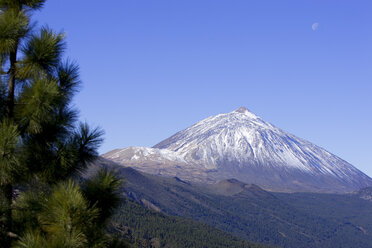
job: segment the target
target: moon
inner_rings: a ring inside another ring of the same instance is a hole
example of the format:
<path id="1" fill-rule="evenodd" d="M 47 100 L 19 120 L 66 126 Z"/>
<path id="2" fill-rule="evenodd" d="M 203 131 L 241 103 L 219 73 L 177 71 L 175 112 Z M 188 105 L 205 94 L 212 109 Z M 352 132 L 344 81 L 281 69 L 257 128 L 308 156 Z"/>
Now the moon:
<path id="1" fill-rule="evenodd" d="M 312 30 L 314 31 L 318 29 L 319 24 L 320 23 L 316 22 L 312 24 Z"/>

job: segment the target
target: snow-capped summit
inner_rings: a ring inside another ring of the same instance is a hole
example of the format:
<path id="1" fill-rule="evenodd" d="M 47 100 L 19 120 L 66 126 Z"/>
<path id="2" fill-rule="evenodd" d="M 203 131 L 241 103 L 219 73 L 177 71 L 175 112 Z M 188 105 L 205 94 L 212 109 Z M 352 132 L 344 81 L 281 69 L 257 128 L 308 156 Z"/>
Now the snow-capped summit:
<path id="1" fill-rule="evenodd" d="M 288 168 L 296 167 L 302 170 L 311 170 L 306 164 L 305 160 L 299 155 L 303 155 L 303 151 L 297 146 L 289 144 L 291 140 L 297 140 L 299 139 L 275 127 L 249 111 L 243 107 L 232 112 L 207 118 L 165 140 L 154 146 L 156 148 L 167 149 L 178 153 L 185 157 L 187 161 L 203 166 L 209 169 L 220 169 L 226 166 L 228 161 L 238 167 L 242 168 L 263 163 L 270 164 L 275 167 L 278 166 Z M 304 141 L 300 140 L 298 141 L 304 143 Z"/>
<path id="2" fill-rule="evenodd" d="M 244 107 L 241 107 L 232 112 L 209 117 L 157 144 L 152 148 L 157 149 L 157 154 L 165 154 L 164 158 L 169 166 L 169 154 L 176 158 L 174 162 L 179 167 L 181 161 L 189 167 L 201 170 L 203 175 L 207 171 L 206 177 L 217 179 L 235 178 L 243 182 L 257 184 L 267 189 L 289 191 L 313 191 L 346 192 L 372 185 L 372 179 L 367 176 L 350 164 L 340 158 L 309 142 L 286 132 L 265 121 Z M 112 154 L 106 158 L 118 161 Z M 173 175 L 171 169 L 164 174 Z"/>

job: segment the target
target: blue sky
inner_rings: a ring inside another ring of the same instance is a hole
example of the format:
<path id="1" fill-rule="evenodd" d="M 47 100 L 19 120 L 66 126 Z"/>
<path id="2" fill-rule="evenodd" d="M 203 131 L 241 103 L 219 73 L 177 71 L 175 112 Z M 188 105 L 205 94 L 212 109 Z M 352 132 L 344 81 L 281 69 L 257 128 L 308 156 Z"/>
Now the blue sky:
<path id="1" fill-rule="evenodd" d="M 101 154 L 116 148 L 131 146 L 151 146 L 200 120 L 212 115 L 231 111 L 243 105 L 253 112 L 280 128 L 306 139 L 341 157 L 372 177 L 372 20 L 372 1 L 326 0 L 281 1 L 215 0 L 129 0 L 94 1 L 49 0 L 42 11 L 34 15 L 39 25 L 48 24 L 52 29 L 66 32 L 68 45 L 67 56 L 79 62 L 83 84 L 82 90 L 75 99 L 76 106 L 80 109 L 81 119 L 93 125 L 99 125 L 106 131 L 105 142 L 100 150 Z M 318 28 L 314 31 L 311 25 L 319 22 Z"/>

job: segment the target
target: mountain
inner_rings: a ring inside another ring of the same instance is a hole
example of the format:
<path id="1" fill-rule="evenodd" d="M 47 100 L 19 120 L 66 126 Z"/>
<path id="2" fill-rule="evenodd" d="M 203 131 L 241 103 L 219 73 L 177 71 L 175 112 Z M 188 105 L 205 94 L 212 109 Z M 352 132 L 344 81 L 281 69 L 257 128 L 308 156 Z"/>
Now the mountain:
<path id="1" fill-rule="evenodd" d="M 163 218 L 174 216 L 191 219 L 208 225 L 246 240 L 278 247 L 313 247 L 326 248 L 335 247 L 346 248 L 350 247 L 359 248 L 370 247 L 372 242 L 372 202 L 361 198 L 355 194 L 296 193 L 280 193 L 268 192 L 256 185 L 244 183 L 235 179 L 226 179 L 214 184 L 205 184 L 193 182 L 188 182 L 176 177 L 167 177 L 147 174 L 128 167 L 124 167 L 107 160 L 102 159 L 96 162 L 102 167 L 114 169 L 126 181 L 122 191 L 131 201 L 149 209 L 148 213 L 139 212 L 131 207 L 131 203 L 127 202 L 123 204 L 115 219 L 119 231 L 125 230 L 127 226 L 132 228 L 134 232 L 143 233 L 136 237 L 145 238 L 143 234 L 166 231 L 162 234 L 150 235 L 150 237 L 155 238 L 163 236 L 170 240 L 177 240 L 177 230 L 181 230 L 171 218 L 166 220 Z M 190 233 L 190 223 L 183 221 L 182 228 L 184 233 Z M 155 219 L 147 216 L 150 211 L 157 214 Z M 192 224 L 194 232 L 200 232 L 196 226 Z M 202 247 L 200 246 L 187 246 L 191 247 Z M 206 245 L 205 247 L 216 247 Z"/>
<path id="2" fill-rule="evenodd" d="M 284 131 L 265 121 L 245 108 L 241 107 L 232 112 L 209 117 L 179 132 L 151 148 L 139 147 L 133 147 L 112 151 L 102 156 L 125 166 L 129 166 L 145 172 L 159 175 L 176 176 L 184 180 L 213 183 L 225 179 L 234 178 L 242 182 L 256 184 L 268 190 L 290 192 L 302 191 L 321 192 L 352 192 L 361 188 L 372 186 L 372 179 L 347 162 L 329 152 L 324 149 Z"/>

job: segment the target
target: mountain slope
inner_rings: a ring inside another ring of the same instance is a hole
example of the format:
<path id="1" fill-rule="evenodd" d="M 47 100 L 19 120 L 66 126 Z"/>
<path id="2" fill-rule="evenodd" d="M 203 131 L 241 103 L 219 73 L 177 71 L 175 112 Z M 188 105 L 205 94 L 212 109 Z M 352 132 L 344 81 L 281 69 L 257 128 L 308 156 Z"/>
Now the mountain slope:
<path id="1" fill-rule="evenodd" d="M 150 247 L 154 248 L 159 247 L 170 247 L 174 248 L 195 247 L 210 247 L 216 248 L 220 247 L 262 248 L 270 248 L 266 246 L 252 243 L 202 223 L 185 218 L 171 216 L 152 211 L 137 203 L 126 199 L 121 206 L 119 211 L 114 217 L 112 227 L 110 231 L 127 240 L 129 240 L 133 247 Z"/>
<path id="2" fill-rule="evenodd" d="M 207 182 L 212 183 L 217 180 L 208 169 L 196 165 L 188 162 L 180 155 L 176 152 L 165 149 L 150 148 L 144 147 L 130 147 L 123 149 L 117 149 L 103 155 L 103 157 L 113 161 L 124 166 L 134 168 L 140 171 L 157 175 L 176 176 L 189 181 Z"/>
<path id="3" fill-rule="evenodd" d="M 323 248 L 330 247 L 369 247 L 372 241 L 372 202 L 364 200 L 353 194 L 281 193 L 268 192 L 257 186 L 243 183 L 233 179 L 224 180 L 216 184 L 209 184 L 191 183 L 175 178 L 162 177 L 139 172 L 133 169 L 120 166 L 108 161 L 100 160 L 101 166 L 105 166 L 115 170 L 125 179 L 126 183 L 123 190 L 128 197 L 138 203 L 162 214 L 185 217 L 202 222 L 250 241 L 274 245 L 278 247 L 319 247 Z M 124 209 L 120 212 L 128 211 Z"/>
<path id="4" fill-rule="evenodd" d="M 176 176 L 187 180 L 208 181 L 213 182 L 229 178 L 235 178 L 244 182 L 257 184 L 267 189 L 277 191 L 305 191 L 328 192 L 351 192 L 372 185 L 372 179 L 367 176 L 346 161 L 307 141 L 299 138 L 276 127 L 242 107 L 232 112 L 218 115 L 207 118 L 159 143 L 152 148 L 130 148 L 114 151 L 104 155 L 104 157 L 127 166 L 132 166 L 142 171 L 157 174 Z M 147 154 L 152 153 L 156 154 L 156 159 L 144 154 L 145 149 Z"/>

